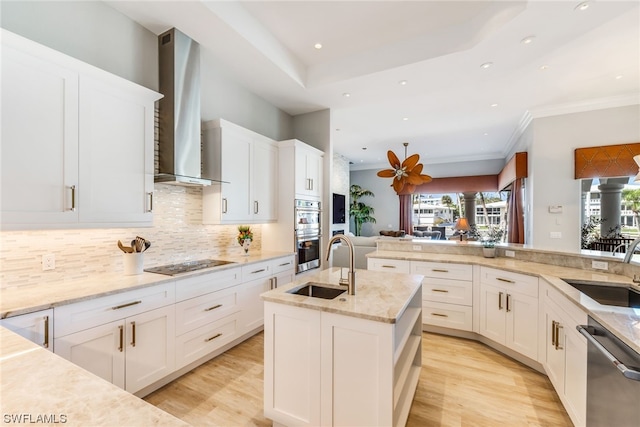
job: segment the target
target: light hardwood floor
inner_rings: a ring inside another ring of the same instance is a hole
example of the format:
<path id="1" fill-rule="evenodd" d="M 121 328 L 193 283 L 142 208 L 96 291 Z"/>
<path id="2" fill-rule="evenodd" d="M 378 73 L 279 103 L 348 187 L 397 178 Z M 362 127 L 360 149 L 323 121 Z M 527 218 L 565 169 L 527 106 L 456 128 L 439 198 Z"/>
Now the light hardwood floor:
<path id="1" fill-rule="evenodd" d="M 509 358 L 478 342 L 423 332 L 422 367 L 420 379 L 407 424 L 411 427 L 448 426 L 572 426 L 571 422 L 547 377 Z M 270 426 L 271 422 L 263 416 L 262 402 L 263 388 L 263 334 L 261 333 L 199 367 L 146 397 L 148 402 L 195 426 Z"/>

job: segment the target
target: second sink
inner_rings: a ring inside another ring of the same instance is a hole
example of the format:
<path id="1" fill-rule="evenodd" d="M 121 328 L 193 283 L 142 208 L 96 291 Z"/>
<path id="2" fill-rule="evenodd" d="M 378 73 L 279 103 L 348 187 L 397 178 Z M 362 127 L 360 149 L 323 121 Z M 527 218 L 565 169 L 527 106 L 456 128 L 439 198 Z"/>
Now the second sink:
<path id="1" fill-rule="evenodd" d="M 328 299 L 333 299 L 347 291 L 346 289 L 328 284 L 319 283 L 315 282 L 308 282 L 304 284 L 293 288 L 287 291 L 287 293 L 319 298 Z"/>

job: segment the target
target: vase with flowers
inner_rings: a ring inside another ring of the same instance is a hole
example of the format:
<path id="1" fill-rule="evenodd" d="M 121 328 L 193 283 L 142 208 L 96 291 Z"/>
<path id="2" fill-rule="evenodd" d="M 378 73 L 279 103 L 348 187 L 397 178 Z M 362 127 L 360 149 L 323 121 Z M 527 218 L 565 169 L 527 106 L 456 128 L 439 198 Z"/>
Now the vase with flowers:
<path id="1" fill-rule="evenodd" d="M 504 233 L 504 230 L 498 227 L 489 227 L 487 231 L 482 234 L 481 238 L 481 242 L 483 246 L 483 256 L 489 258 L 494 258 L 496 255 L 496 244 L 500 242 Z"/>
<path id="2" fill-rule="evenodd" d="M 250 226 L 239 225 L 238 228 L 238 232 L 237 241 L 242 247 L 246 256 L 248 256 L 249 247 L 253 239 L 253 233 L 251 230 Z"/>

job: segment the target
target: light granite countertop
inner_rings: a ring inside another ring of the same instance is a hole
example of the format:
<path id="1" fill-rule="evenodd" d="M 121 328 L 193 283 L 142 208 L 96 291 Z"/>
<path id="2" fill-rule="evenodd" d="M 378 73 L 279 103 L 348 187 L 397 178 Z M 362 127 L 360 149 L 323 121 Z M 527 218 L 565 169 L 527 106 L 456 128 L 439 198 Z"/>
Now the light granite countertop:
<path id="1" fill-rule="evenodd" d="M 445 254 L 426 252 L 414 252 L 382 250 L 378 250 L 367 254 L 367 258 L 374 258 L 468 264 L 472 264 L 496 268 L 508 271 L 536 276 L 543 279 L 557 289 L 578 307 L 603 325 L 638 353 L 640 353 L 640 309 L 602 305 L 579 291 L 562 280 L 563 278 L 603 282 L 607 282 L 614 286 L 628 286 L 640 290 L 640 286 L 634 284 L 631 278 L 617 274 L 538 263 L 506 258 L 488 258 L 471 255 Z"/>
<path id="2" fill-rule="evenodd" d="M 3 423 L 84 426 L 187 426 L 190 425 L 98 377 L 18 335 L 4 328 L 0 328 L 0 349 L 1 401 L 0 406 L 3 418 Z"/>
<path id="3" fill-rule="evenodd" d="M 121 273 L 103 274 L 98 274 L 84 278 L 49 283 L 45 285 L 35 284 L 3 288 L 0 292 L 0 318 L 33 312 L 82 301 L 160 284 L 176 280 L 239 267 L 254 263 L 291 255 L 293 253 L 279 252 L 255 252 L 248 256 L 216 257 L 216 259 L 233 262 L 225 265 L 172 276 L 144 272 L 138 275 L 125 275 Z"/>
<path id="4" fill-rule="evenodd" d="M 386 323 L 395 323 L 406 308 L 413 295 L 420 289 L 423 276 L 363 270 L 356 270 L 356 280 L 355 295 L 348 295 L 346 286 L 342 286 L 346 292 L 334 299 L 330 300 L 287 293 L 287 291 L 307 282 L 315 282 L 338 285 L 340 277 L 340 268 L 335 267 L 323 270 L 297 279 L 292 284 L 288 284 L 262 294 L 263 300 L 355 317 Z"/>

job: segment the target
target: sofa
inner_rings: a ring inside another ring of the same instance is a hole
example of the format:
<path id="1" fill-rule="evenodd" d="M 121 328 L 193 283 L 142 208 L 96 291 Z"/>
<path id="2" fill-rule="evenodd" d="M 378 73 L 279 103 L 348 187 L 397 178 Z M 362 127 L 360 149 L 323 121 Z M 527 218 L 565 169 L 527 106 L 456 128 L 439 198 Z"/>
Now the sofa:
<path id="1" fill-rule="evenodd" d="M 355 268 L 363 269 L 367 269 L 367 260 L 366 255 L 371 252 L 377 250 L 377 241 L 385 239 L 398 240 L 405 236 L 403 232 L 401 236 L 395 237 L 386 235 L 365 237 L 366 236 L 348 236 L 354 247 L 354 254 Z M 332 251 L 332 267 L 349 267 L 349 250 L 347 245 L 343 243 L 336 243 Z"/>

